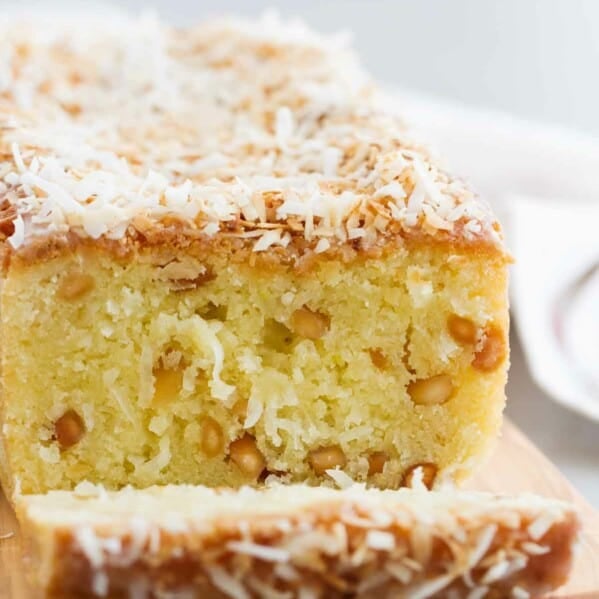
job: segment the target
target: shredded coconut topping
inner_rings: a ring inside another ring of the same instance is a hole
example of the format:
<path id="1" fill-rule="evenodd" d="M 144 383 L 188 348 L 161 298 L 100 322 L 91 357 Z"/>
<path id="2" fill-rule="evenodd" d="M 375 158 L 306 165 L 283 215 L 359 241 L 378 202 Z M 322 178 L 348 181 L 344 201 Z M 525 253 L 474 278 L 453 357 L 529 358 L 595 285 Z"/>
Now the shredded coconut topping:
<path id="1" fill-rule="evenodd" d="M 173 559 L 192 560 L 196 564 L 190 579 L 185 572 L 179 580 L 174 567 L 162 592 L 194 592 L 194 580 L 202 580 L 201 571 L 224 596 L 239 599 L 258 596 L 276 599 L 293 596 L 310 597 L 308 581 L 315 585 L 316 596 L 329 596 L 326 590 L 343 588 L 347 595 L 375 593 L 388 597 L 437 597 L 480 599 L 497 591 L 502 597 L 515 583 L 513 597 L 535 596 L 538 589 L 548 590 L 540 571 L 552 576 L 556 561 L 551 552 L 558 554 L 575 543 L 576 529 L 572 508 L 561 502 L 529 496 L 513 498 L 471 493 L 433 493 L 413 490 L 379 491 L 356 484 L 342 491 L 299 485 L 273 485 L 266 489 L 217 490 L 183 485 L 136 490 L 132 488 L 97 495 L 52 491 L 45 495 L 30 495 L 19 499 L 23 516 L 49 539 L 52 530 L 63 540 L 69 530 L 72 536 L 63 547 L 56 540 L 55 553 L 41 552 L 68 565 L 68 551 L 75 551 L 77 565 L 83 554 L 97 580 L 105 574 L 119 581 L 133 567 L 137 581 L 157 582 L 151 575 Z M 531 523 L 540 522 L 556 531 L 543 547 L 532 540 Z M 521 524 L 512 529 L 513 513 L 517 514 Z"/>
<path id="2" fill-rule="evenodd" d="M 153 227 L 178 226 L 191 237 L 212 237 L 218 233 L 247 239 L 257 252 L 288 245 L 294 237 L 323 253 L 332 245 L 350 241 L 368 246 L 387 236 L 417 232 L 499 243 L 499 228 L 489 210 L 462 182 L 447 175 L 433 160 L 428 151 L 415 144 L 399 118 L 385 107 L 378 90 L 363 73 L 351 51 L 339 37 L 322 38 L 296 23 L 284 24 L 269 15 L 258 21 L 214 20 L 186 30 L 173 29 L 152 18 L 109 17 L 85 19 L 0 17 L 0 209 L 10 217 L 11 230 L 3 217 L 4 235 L 16 250 L 35 238 L 73 234 L 85 238 L 118 240 Z"/>

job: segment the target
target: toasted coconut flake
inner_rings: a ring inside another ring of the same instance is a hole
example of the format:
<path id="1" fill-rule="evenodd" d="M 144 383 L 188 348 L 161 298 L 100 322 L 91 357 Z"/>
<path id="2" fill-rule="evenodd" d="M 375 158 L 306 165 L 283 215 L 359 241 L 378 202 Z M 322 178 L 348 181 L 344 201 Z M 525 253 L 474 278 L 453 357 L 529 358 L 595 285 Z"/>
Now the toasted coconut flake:
<path id="1" fill-rule="evenodd" d="M 498 529 L 497 524 L 489 524 L 483 528 L 478 537 L 474 548 L 471 552 L 468 559 L 468 567 L 469 569 L 478 564 L 485 555 L 491 546 Z"/>
<path id="2" fill-rule="evenodd" d="M 419 564 L 424 565 L 429 562 L 432 552 L 432 540 L 430 532 L 424 524 L 417 523 L 412 528 L 410 532 L 410 543 L 412 548 L 413 556 Z"/>
<path id="3" fill-rule="evenodd" d="M 333 480 L 339 489 L 346 489 L 351 487 L 356 484 L 354 480 L 346 473 L 342 470 L 337 467 L 333 469 L 328 469 L 324 472 Z"/>
<path id="4" fill-rule="evenodd" d="M 13 221 L 14 231 L 12 235 L 8 239 L 8 241 L 12 247 L 16 249 L 20 247 L 24 244 L 25 240 L 25 225 L 22 216 L 19 214 L 17 214 Z"/>
<path id="5" fill-rule="evenodd" d="M 390 551 L 395 548 L 395 538 L 393 534 L 389 532 L 374 530 L 369 530 L 366 536 L 366 543 L 369 548 L 377 550 L 383 550 Z"/>
<path id="6" fill-rule="evenodd" d="M 486 586 L 478 586 L 472 589 L 468 594 L 466 599 L 484 599 L 489 592 L 489 588 Z"/>
<path id="7" fill-rule="evenodd" d="M 510 563 L 507 561 L 501 561 L 490 568 L 486 573 L 481 580 L 481 584 L 487 585 L 495 582 L 505 577 L 506 574 L 509 570 Z"/>
<path id="8" fill-rule="evenodd" d="M 410 583 L 413 577 L 413 571 L 402 563 L 390 562 L 385 565 L 387 571 L 391 574 L 391 576 L 399 581 L 403 584 L 406 585 Z"/>
<path id="9" fill-rule="evenodd" d="M 214 585 L 226 595 L 234 599 L 250 599 L 250 595 L 239 581 L 238 581 L 223 568 L 219 566 L 213 566 L 208 569 L 208 573 Z"/>
<path id="10" fill-rule="evenodd" d="M 276 565 L 274 570 L 275 576 L 285 581 L 291 582 L 296 581 L 300 579 L 300 575 L 298 571 L 295 567 L 290 564 L 286 562 L 278 562 Z"/>
<path id="11" fill-rule="evenodd" d="M 534 556 L 541 555 L 545 555 L 551 551 L 550 547 L 541 545 L 537 543 L 527 541 L 521 544 L 521 549 L 530 555 Z"/>
<path id="12" fill-rule="evenodd" d="M 227 544 L 227 548 L 233 552 L 252 556 L 265 561 L 274 562 L 288 562 L 290 558 L 290 554 L 286 550 L 244 541 L 231 541 Z"/>
<path id="13" fill-rule="evenodd" d="M 104 572 L 100 571 L 94 573 L 93 577 L 92 586 L 93 593 L 97 596 L 103 597 L 108 594 L 109 582 L 108 575 Z"/>
<path id="14" fill-rule="evenodd" d="M 551 514 L 543 513 L 529 525 L 528 530 L 531 537 L 535 542 L 541 539 L 551 527 L 555 520 L 555 517 Z"/>
<path id="15" fill-rule="evenodd" d="M 409 590 L 409 597 L 412 599 L 427 599 L 434 596 L 435 594 L 444 589 L 455 579 L 456 575 L 451 573 L 436 577 L 438 578 L 426 580 L 425 581 L 414 585 Z"/>
<path id="16" fill-rule="evenodd" d="M 323 238 L 319 239 L 315 247 L 315 253 L 321 253 L 326 251 L 326 250 L 330 248 L 330 243 L 327 238 Z"/>
<path id="17" fill-rule="evenodd" d="M 405 231 L 415 228 L 433 236 L 446 231 L 467 240 L 486 239 L 500 246 L 497 224 L 488 208 L 474 197 L 465 184 L 444 174 L 429 151 L 414 144 L 403 123 L 364 73 L 348 47 L 305 30 L 297 36 L 296 25 L 265 18 L 256 21 L 214 20 L 186 30 L 161 25 L 157 20 L 117 18 L 21 18 L 2 15 L 0 22 L 0 69 L 4 98 L 0 118 L 0 190 L 16 211 L 10 244 L 15 250 L 40 237 L 70 233 L 94 239 L 121 239 L 143 219 L 146 233 L 175 220 L 189 236 L 213 236 L 235 224 L 233 236 L 257 237 L 253 250 L 264 253 L 274 246 L 286 247 L 299 236 L 325 252 L 324 239 L 369 245 L 399 227 Z M 278 207 L 265 204 L 265 192 L 281 199 Z M 245 227 L 256 228 L 249 236 L 242 232 Z"/>
<path id="18" fill-rule="evenodd" d="M 78 529 L 75 535 L 76 541 L 89 560 L 93 568 L 99 569 L 104 564 L 104 558 L 100 542 L 93 529 L 91 526 L 83 526 Z"/>

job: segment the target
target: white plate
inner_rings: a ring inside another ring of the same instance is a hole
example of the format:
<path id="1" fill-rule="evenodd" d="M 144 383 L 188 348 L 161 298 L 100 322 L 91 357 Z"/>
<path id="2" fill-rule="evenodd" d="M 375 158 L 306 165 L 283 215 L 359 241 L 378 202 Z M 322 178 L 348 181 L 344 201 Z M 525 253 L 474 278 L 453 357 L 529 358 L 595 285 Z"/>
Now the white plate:
<path id="1" fill-rule="evenodd" d="M 514 196 L 509 206 L 509 237 L 512 250 L 517 259 L 513 272 L 511 290 L 513 309 L 526 360 L 532 375 L 538 385 L 557 401 L 599 422 L 599 205 L 556 202 Z"/>

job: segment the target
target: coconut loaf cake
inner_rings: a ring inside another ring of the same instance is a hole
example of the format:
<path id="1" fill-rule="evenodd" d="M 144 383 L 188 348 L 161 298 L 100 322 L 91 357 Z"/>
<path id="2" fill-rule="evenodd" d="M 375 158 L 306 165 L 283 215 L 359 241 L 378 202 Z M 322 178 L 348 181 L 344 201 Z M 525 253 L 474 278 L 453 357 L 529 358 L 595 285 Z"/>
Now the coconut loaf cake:
<path id="1" fill-rule="evenodd" d="M 387 489 L 408 484 L 419 467 L 429 488 L 464 478 L 491 447 L 500 427 L 508 362 L 507 256 L 497 221 L 485 203 L 414 139 L 340 38 L 322 38 L 292 22 L 214 20 L 182 30 L 152 19 L 106 18 L 49 19 L 0 19 L 0 238 L 1 478 L 7 494 L 74 488 L 83 479 L 111 488 L 177 483 L 238 487 L 276 476 L 287 482 L 326 483 L 326 469 L 338 468 L 356 480 Z"/>
<path id="2" fill-rule="evenodd" d="M 355 486 L 342 491 L 298 485 L 254 489 L 246 487 L 235 491 L 216 491 L 204 487 L 172 486 L 109 493 L 92 485 L 80 485 L 75 492 L 54 491 L 44 495 L 21 496 L 17 505 L 31 552 L 36 580 L 48 597 L 110 596 L 135 598 L 158 597 L 335 599 L 348 597 L 377 598 L 504 598 L 525 599 L 547 593 L 565 582 L 572 560 L 578 527 L 577 518 L 568 504 L 532 496 L 513 498 L 462 492 L 431 493 L 423 490 L 382 491 Z"/>

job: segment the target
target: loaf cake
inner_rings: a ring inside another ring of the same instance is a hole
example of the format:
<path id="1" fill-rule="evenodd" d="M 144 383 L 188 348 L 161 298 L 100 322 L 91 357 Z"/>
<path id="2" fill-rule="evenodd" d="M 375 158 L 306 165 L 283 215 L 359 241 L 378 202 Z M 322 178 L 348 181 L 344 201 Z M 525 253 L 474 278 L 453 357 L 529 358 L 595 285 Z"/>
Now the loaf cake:
<path id="1" fill-rule="evenodd" d="M 340 38 L 323 38 L 297 24 L 283 24 L 269 17 L 257 22 L 218 20 L 179 30 L 149 18 L 41 19 L 0 18 L 0 236 L 2 279 L 0 295 L 1 409 L 1 479 L 7 494 L 68 490 L 84 479 L 111 488 L 176 483 L 237 487 L 277 476 L 281 481 L 327 484 L 332 467 L 374 487 L 396 488 L 409 483 L 417 467 L 430 488 L 463 479 L 486 453 L 499 432 L 508 362 L 507 256 L 499 225 L 486 204 L 417 142 Z"/>
<path id="2" fill-rule="evenodd" d="M 321 598 L 364 597 L 409 598 L 537 597 L 564 583 L 570 567 L 578 528 L 576 515 L 566 503 L 530 496 L 515 498 L 463 492 L 430 493 L 425 490 L 382 491 L 355 486 L 342 491 L 298 485 L 253 489 L 247 486 L 235 491 L 212 490 L 205 487 L 171 486 L 134 490 L 129 488 L 109 493 L 92 485 L 80 485 L 74 492 L 54 491 L 44 495 L 23 496 L 17 505 L 32 558 L 32 571 L 49 596 L 180 597 L 225 598 Z"/>

